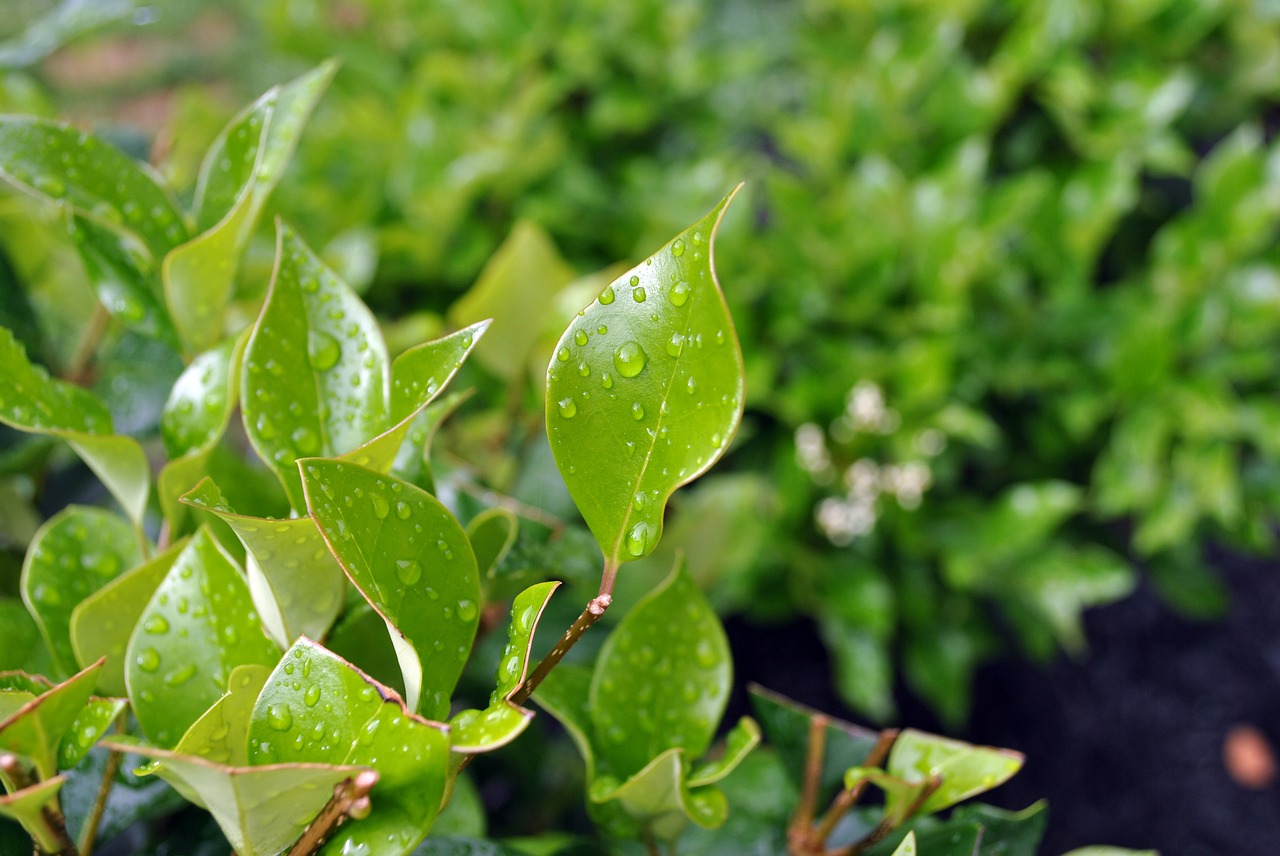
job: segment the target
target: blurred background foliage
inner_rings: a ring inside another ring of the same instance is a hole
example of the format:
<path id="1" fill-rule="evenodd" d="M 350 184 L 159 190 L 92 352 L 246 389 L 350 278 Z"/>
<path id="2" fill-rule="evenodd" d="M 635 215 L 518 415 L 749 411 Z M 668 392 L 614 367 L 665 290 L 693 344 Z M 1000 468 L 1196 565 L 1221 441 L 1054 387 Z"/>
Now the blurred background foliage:
<path id="1" fill-rule="evenodd" d="M 810 617 L 831 651 L 841 697 L 873 721 L 892 719 L 896 674 L 953 728 L 964 721 L 974 667 L 1012 644 L 1037 659 L 1081 650 L 1080 610 L 1125 596 L 1142 573 L 1179 609 L 1207 618 L 1223 610 L 1226 594 L 1202 556 L 1207 543 L 1270 550 L 1280 497 L 1280 384 L 1274 335 L 1280 327 L 1280 154 L 1275 139 L 1280 78 L 1280 5 L 1262 0 L 582 0 L 578 1 L 232 0 L 226 3 L 10 0 L 0 22 L 0 110 L 64 117 L 97 131 L 192 195 L 201 153 L 242 103 L 332 56 L 343 62 L 271 204 L 357 288 L 386 323 L 392 349 L 485 315 L 497 317 L 470 381 L 483 387 L 443 429 L 437 444 L 464 502 L 491 490 L 576 521 L 541 437 L 541 379 L 554 335 L 600 285 L 592 273 L 641 258 L 744 179 L 748 186 L 721 231 L 715 259 L 746 353 L 749 398 L 742 432 L 724 464 L 674 503 L 660 554 L 624 573 L 623 585 L 652 586 L 681 548 L 718 609 L 761 624 Z M 92 361 L 77 349 L 95 318 L 80 262 L 49 211 L 23 195 L 0 189 L 0 320 L 56 371 L 88 380 L 109 397 L 119 429 L 151 436 L 181 360 L 162 345 L 110 323 Z M 43 507 L 75 488 L 59 451 L 6 433 L 0 440 L 0 532 L 8 587 Z M 574 538 L 517 544 L 511 558 L 588 579 L 596 570 Z M 270 272 L 270 217 L 242 272 L 235 324 L 251 320 Z"/>

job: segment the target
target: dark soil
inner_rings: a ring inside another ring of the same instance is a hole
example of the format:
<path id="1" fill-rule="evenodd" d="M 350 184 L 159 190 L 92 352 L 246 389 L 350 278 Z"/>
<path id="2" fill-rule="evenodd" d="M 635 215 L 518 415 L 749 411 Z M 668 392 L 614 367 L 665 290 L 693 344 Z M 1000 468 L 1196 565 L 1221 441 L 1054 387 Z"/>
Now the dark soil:
<path id="1" fill-rule="evenodd" d="M 1020 750 L 1028 756 L 1025 769 L 1009 783 L 991 794 L 988 801 L 1009 808 L 1023 808 L 1041 797 L 1049 799 L 1049 825 L 1041 852 L 1049 856 L 1090 844 L 1159 849 L 1166 856 L 1280 853 L 1280 783 L 1253 790 L 1235 782 L 1223 764 L 1223 743 L 1233 727 L 1251 724 L 1274 747 L 1280 747 L 1280 563 L 1218 556 L 1219 570 L 1232 593 L 1232 605 L 1224 621 L 1198 622 L 1175 613 L 1145 584 L 1126 601 L 1089 612 L 1085 621 L 1091 651 L 1080 661 L 1063 658 L 1045 668 L 1013 657 L 987 664 L 976 675 L 974 714 L 963 739 Z M 799 624 L 764 631 L 733 621 L 729 627 L 740 684 L 753 680 L 832 714 L 847 713 L 830 687 L 828 662 L 816 634 Z M 926 708 L 903 693 L 901 723 L 936 731 L 941 728 Z"/>

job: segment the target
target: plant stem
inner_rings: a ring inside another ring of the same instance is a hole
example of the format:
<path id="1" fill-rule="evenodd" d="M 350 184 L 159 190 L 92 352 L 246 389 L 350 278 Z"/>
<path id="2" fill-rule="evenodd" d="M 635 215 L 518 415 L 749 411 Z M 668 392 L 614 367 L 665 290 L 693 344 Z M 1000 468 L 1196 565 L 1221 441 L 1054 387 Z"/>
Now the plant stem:
<path id="1" fill-rule="evenodd" d="M 866 787 L 866 781 L 860 783 L 852 789 L 846 789 L 837 794 L 819 826 L 816 833 L 817 844 L 822 847 L 828 839 L 843 816 L 856 805 Z M 881 767 L 899 733 L 898 729 L 884 729 L 880 734 L 877 742 L 862 764 L 868 767 Z"/>
<path id="2" fill-rule="evenodd" d="M 883 820 L 874 830 L 862 839 L 846 847 L 830 852 L 827 856 L 858 856 L 891 833 L 899 824 Z M 932 794 L 941 786 L 942 780 L 937 776 L 931 776 L 926 784 L 903 817 L 904 822 L 912 817 Z"/>
<path id="3" fill-rule="evenodd" d="M 112 749 L 109 753 L 101 783 L 90 813 L 84 824 L 81 834 L 80 846 L 81 856 L 91 856 L 96 837 L 116 775 L 122 762 L 123 754 Z M 115 728 L 117 732 L 123 731 L 126 714 L 122 712 L 115 722 Z"/>
<path id="4" fill-rule="evenodd" d="M 828 719 L 819 713 L 810 718 L 802 794 L 791 823 L 788 836 L 790 848 L 794 853 L 807 853 L 816 842 L 812 842 L 812 824 L 815 816 L 821 781 L 821 776 L 825 751 L 825 741 Z M 821 838 L 816 843 L 821 844 Z"/>
<path id="5" fill-rule="evenodd" d="M 76 384 L 83 384 L 87 379 L 87 370 L 111 317 L 101 303 L 95 301 L 92 314 L 73 355 L 63 373 L 64 378 Z"/>
<path id="6" fill-rule="evenodd" d="M 538 665 L 534 671 L 508 699 L 513 703 L 521 706 L 531 696 L 538 686 L 585 632 L 602 616 L 612 601 L 611 594 L 603 593 L 590 601 L 556 645 Z"/>
<path id="7" fill-rule="evenodd" d="M 287 856 L 311 856 L 317 852 L 348 817 L 360 818 L 366 816 L 370 809 L 369 793 L 378 780 L 380 775 L 372 770 L 366 770 L 336 785 L 333 796 L 289 851 Z"/>
<path id="8" fill-rule="evenodd" d="M 28 832 L 33 835 L 37 853 L 61 854 L 59 856 L 80 856 L 79 852 L 67 832 L 64 817 L 55 802 L 49 802 L 42 806 L 39 817 L 40 825 L 34 830 L 27 828 Z M 16 793 L 37 784 L 37 780 L 24 769 L 21 762 L 15 754 L 7 753 L 0 756 L 0 773 Z"/>

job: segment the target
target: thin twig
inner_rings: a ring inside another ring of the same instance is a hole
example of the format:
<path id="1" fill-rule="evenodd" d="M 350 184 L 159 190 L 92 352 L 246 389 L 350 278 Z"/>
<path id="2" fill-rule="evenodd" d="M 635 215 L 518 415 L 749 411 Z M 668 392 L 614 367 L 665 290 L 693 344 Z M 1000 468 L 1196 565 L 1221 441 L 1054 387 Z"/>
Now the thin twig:
<path id="1" fill-rule="evenodd" d="M 900 825 L 887 819 L 881 821 L 874 830 L 862 839 L 846 847 L 829 852 L 828 856 L 858 856 L 887 836 Z M 902 822 L 910 819 L 924 803 L 942 784 L 941 778 L 935 775 L 930 777 L 903 817 Z"/>
<path id="2" fill-rule="evenodd" d="M 534 671 L 508 699 L 513 703 L 520 706 L 531 696 L 538 686 L 585 632 L 602 616 L 612 601 L 611 594 L 602 594 L 591 600 L 583 611 L 552 650 L 538 665 Z"/>
<path id="3" fill-rule="evenodd" d="M 110 317 L 107 311 L 100 302 L 95 301 L 93 311 L 75 351 L 63 373 L 64 378 L 74 383 L 83 385 L 88 379 L 88 367 L 107 327 Z"/>
<path id="4" fill-rule="evenodd" d="M 364 770 L 351 779 L 344 780 L 335 786 L 333 796 L 289 851 L 287 856 L 311 856 L 319 851 L 347 818 L 361 819 L 367 816 L 371 808 L 369 793 L 379 779 L 379 774 L 372 770 Z"/>
<path id="5" fill-rule="evenodd" d="M 819 826 L 816 834 L 817 844 L 823 847 L 843 816 L 855 806 L 865 790 L 865 780 L 853 788 L 843 790 L 836 796 Z M 899 733 L 898 729 L 886 729 L 881 731 L 876 743 L 863 762 L 865 767 L 881 767 Z"/>
<path id="6" fill-rule="evenodd" d="M 90 813 L 84 824 L 81 835 L 80 848 L 81 856 L 90 856 L 94 846 L 96 837 L 116 775 L 119 769 L 123 756 L 121 752 L 110 750 L 107 760 L 102 780 Z"/>
<path id="7" fill-rule="evenodd" d="M 802 793 L 791 822 L 788 834 L 790 848 L 793 854 L 804 854 L 813 849 L 812 826 L 816 813 L 821 783 L 821 776 L 824 760 L 826 731 L 829 721 L 823 714 L 816 714 L 809 721 L 808 735 Z"/>

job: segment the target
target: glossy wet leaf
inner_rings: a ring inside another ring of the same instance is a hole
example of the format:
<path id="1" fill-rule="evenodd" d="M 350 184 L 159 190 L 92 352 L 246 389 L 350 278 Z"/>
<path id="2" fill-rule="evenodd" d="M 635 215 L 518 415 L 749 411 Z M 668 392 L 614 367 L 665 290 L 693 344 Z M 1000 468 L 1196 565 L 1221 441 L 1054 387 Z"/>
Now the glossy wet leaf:
<path id="1" fill-rule="evenodd" d="M 462 404 L 474 394 L 473 388 L 448 394 L 430 403 L 411 420 L 406 440 L 401 446 L 390 471 L 393 475 L 416 484 L 434 494 L 436 488 L 430 460 L 431 450 L 434 438 L 445 420 L 455 413 Z"/>
<path id="2" fill-rule="evenodd" d="M 334 787 L 362 772 L 360 767 L 317 764 L 281 764 L 262 766 L 236 766 L 220 764 L 197 756 L 185 755 L 119 738 L 103 742 L 117 751 L 136 753 L 159 763 L 138 772 L 159 775 L 190 801 L 209 810 L 238 856 L 277 856 L 298 838 L 332 796 Z"/>
<path id="3" fill-rule="evenodd" d="M 575 502 L 612 566 L 646 556 L 658 544 L 666 502 L 676 488 L 696 478 L 719 458 L 739 424 L 743 400 L 744 368 L 735 330 L 712 267 L 714 234 L 731 198 L 731 193 L 709 214 L 608 287 L 568 326 L 549 365 L 547 387 L 547 430 L 555 460 Z"/>
<path id="4" fill-rule="evenodd" d="M 49 778 L 56 774 L 60 746 L 64 737 L 80 715 L 92 693 L 98 672 L 102 666 L 101 660 L 65 681 L 45 690 L 0 721 L 0 751 L 12 752 L 30 758 L 40 778 Z"/>
<path id="5" fill-rule="evenodd" d="M 617 802 L 618 806 L 650 835 L 664 841 L 675 841 L 691 820 L 706 828 L 714 828 L 722 824 L 727 816 L 728 806 L 723 794 L 715 787 L 690 789 L 685 780 L 684 753 L 678 749 L 669 749 L 655 758 L 641 770 L 620 784 L 610 777 L 594 780 L 588 796 L 595 803 Z"/>
<path id="6" fill-rule="evenodd" d="M 894 851 L 892 856 L 916 856 L 917 852 L 916 847 L 916 840 L 914 832 L 909 832 L 906 836 Z"/>
<path id="7" fill-rule="evenodd" d="M 118 226 L 73 212 L 68 215 L 68 233 L 79 254 L 89 282 L 101 305 L 117 320 L 131 329 L 176 348 L 177 336 L 164 304 L 157 261 L 140 249 L 139 238 L 133 233 Z"/>
<path id="8" fill-rule="evenodd" d="M 29 361 L 23 347 L 8 329 L 0 328 L 0 422 L 23 431 L 53 436 L 65 440 L 103 482 L 135 524 L 141 521 L 150 487 L 150 474 L 146 458 L 139 444 L 130 437 L 112 435 L 111 418 L 106 406 L 90 392 L 72 384 L 51 378 L 45 369 Z"/>
<path id="9" fill-rule="evenodd" d="M 65 776 L 57 776 L 39 782 L 15 793 L 0 796 L 0 817 L 6 817 L 18 821 L 44 852 L 55 853 L 62 849 L 56 837 L 49 834 L 48 824 L 42 818 L 43 810 L 52 803 L 55 809 L 58 794 L 65 781 Z"/>
<path id="10" fill-rule="evenodd" d="M 239 387 L 239 365 L 247 337 L 243 335 L 225 340 L 218 345 L 194 358 L 173 386 L 165 404 L 161 420 L 161 431 L 169 458 L 176 459 L 197 451 L 207 450 L 221 438 L 238 399 Z"/>
<path id="11" fill-rule="evenodd" d="M 971 822 L 958 822 L 926 827 L 922 825 L 906 834 L 915 834 L 917 852 L 923 856 L 980 856 L 983 852 L 979 847 L 984 841 L 984 831 L 981 825 Z M 867 852 L 868 856 L 894 856 L 896 848 L 901 846 L 904 834 L 901 839 L 894 835 L 872 847 Z"/>
<path id="12" fill-rule="evenodd" d="M 100 691 L 113 696 L 126 696 L 125 667 L 126 651 L 129 639 L 148 602 L 188 542 L 185 538 L 173 544 L 170 548 L 119 576 L 82 601 L 72 611 L 69 624 L 69 637 L 76 661 L 81 667 L 104 657 L 106 662 L 98 674 L 97 686 Z"/>
<path id="13" fill-rule="evenodd" d="M 434 720 L 447 717 L 450 696 L 469 654 L 478 623 L 481 593 L 475 559 L 465 532 L 452 514 L 434 497 L 415 486 L 350 463 L 310 459 L 301 463 L 307 508 L 351 582 L 386 621 L 399 660 L 410 708 Z"/>
<path id="14" fill-rule="evenodd" d="M 172 247 L 186 239 L 187 231 L 174 200 L 147 169 L 99 138 L 68 125 L 25 116 L 0 116 L 0 178 L 34 195 L 70 206 L 79 214 L 135 234 L 138 249 L 157 262 Z"/>
<path id="15" fill-rule="evenodd" d="M 403 353 L 394 360 L 391 369 L 390 409 L 391 427 L 342 457 L 384 474 L 390 471 L 418 419 L 444 389 L 489 327 L 489 321 L 482 321 L 434 341 L 423 343 Z"/>
<path id="16" fill-rule="evenodd" d="M 682 748 L 690 759 L 702 756 L 709 746 L 727 702 L 732 676 L 730 653 L 721 624 L 682 565 L 678 564 L 664 583 L 631 610 L 606 641 L 596 665 L 589 697 L 589 710 L 598 762 L 603 770 L 622 779 L 636 773 L 669 748 Z"/>
<path id="17" fill-rule="evenodd" d="M 513 512 L 504 508 L 490 508 L 480 513 L 467 524 L 467 533 L 472 545 L 482 579 L 487 583 L 495 576 L 499 567 L 514 545 L 519 530 L 519 519 Z"/>
<path id="18" fill-rule="evenodd" d="M 199 236 L 172 251 L 165 259 L 163 269 L 165 293 L 173 320 L 184 342 L 195 352 L 206 350 L 221 338 L 223 311 L 232 291 L 241 257 L 267 199 L 281 177 L 312 110 L 336 70 L 336 64 L 328 62 L 286 85 L 274 87 L 233 120 L 213 144 L 202 166 L 195 205 Z"/>
<path id="19" fill-rule="evenodd" d="M 300 636 L 324 637 L 342 609 L 347 582 L 341 568 L 329 550 L 313 519 L 309 517 L 272 520 L 237 514 L 211 479 L 206 478 L 181 499 L 186 504 L 212 512 L 229 525 L 244 545 L 248 554 L 246 564 L 250 592 L 269 635 L 283 648 Z"/>
<path id="20" fill-rule="evenodd" d="M 703 763 L 693 769 L 687 782 L 691 788 L 717 783 L 732 772 L 759 744 L 761 739 L 761 731 L 756 721 L 744 716 L 726 735 L 723 753 L 717 760 Z"/>
<path id="21" fill-rule="evenodd" d="M 921 781 L 932 775 L 941 776 L 942 784 L 920 807 L 920 814 L 934 813 L 975 795 L 991 789 L 1006 781 L 1020 769 L 1024 760 L 1021 754 L 1013 751 L 973 745 L 928 734 L 908 728 L 900 734 L 891 749 L 885 772 L 908 781 Z M 894 809 L 894 801 L 891 795 L 886 810 Z"/>
<path id="22" fill-rule="evenodd" d="M 21 31 L 0 44 L 0 68 L 17 69 L 34 65 L 62 46 L 82 35 L 86 35 L 115 22 L 130 18 L 139 4 L 137 0 L 62 0 L 44 10 Z"/>
<path id="23" fill-rule="evenodd" d="M 979 803 L 968 804 L 955 808 L 944 823 L 972 823 L 980 825 L 983 830 L 982 849 L 979 856 L 1036 856 L 1040 851 L 1040 846 L 1047 824 L 1047 803 L 1043 799 L 1020 811 L 1014 812 Z"/>
<path id="24" fill-rule="evenodd" d="M 127 703 L 123 698 L 114 699 L 92 698 L 82 708 L 63 736 L 59 744 L 57 763 L 58 769 L 67 770 L 76 766 L 111 727 L 124 709 Z"/>
<path id="25" fill-rule="evenodd" d="M 527 727 L 533 713 L 509 701 L 527 676 L 532 645 L 536 628 L 547 603 L 560 583 L 546 582 L 531 587 L 520 593 L 513 602 L 507 643 L 500 657 L 496 674 L 495 689 L 485 710 L 463 710 L 451 718 L 451 749 L 456 752 L 469 753 L 492 751 L 514 740 Z"/>
<path id="26" fill-rule="evenodd" d="M 86 506 L 70 506 L 53 517 L 42 526 L 29 548 L 23 567 L 21 581 L 23 598 L 37 620 L 57 666 L 66 675 L 79 669 L 69 631 L 73 610 L 84 600 L 142 560 L 135 530 L 129 521 L 110 511 Z"/>
<path id="27" fill-rule="evenodd" d="M 295 508 L 304 507 L 295 460 L 313 456 L 331 457 L 349 452 L 383 431 L 387 425 L 389 388 L 387 352 L 377 321 L 353 291 L 328 270 L 291 230 L 280 224 L 278 230 L 276 266 L 267 298 L 244 355 L 242 406 L 246 431 L 257 452 L 279 476 Z"/>
<path id="28" fill-rule="evenodd" d="M 264 636 L 246 584 L 237 566 L 205 528 L 199 529 L 179 555 L 144 610 L 129 641 L 126 656 L 126 681 L 133 710 L 144 733 L 156 744 L 168 747 L 175 745 L 186 730 L 224 693 L 233 667 L 246 664 L 271 665 L 278 659 L 278 649 Z"/>
<path id="29" fill-rule="evenodd" d="M 594 778 L 596 766 L 595 750 L 592 744 L 592 726 L 588 703 L 593 675 L 592 668 L 571 663 L 562 663 L 549 672 L 534 694 L 533 699 L 563 726 L 584 758 L 588 783 Z"/>
<path id="30" fill-rule="evenodd" d="M 174 748 L 177 754 L 196 756 L 222 764 L 241 766 L 249 765 L 248 750 L 248 735 L 252 715 L 258 696 L 273 670 L 264 665 L 250 664 L 235 667 L 232 671 L 226 693 L 193 723 Z"/>
<path id="31" fill-rule="evenodd" d="M 450 310 L 449 319 L 453 324 L 461 326 L 493 318 L 493 332 L 477 349 L 477 360 L 492 373 L 508 381 L 515 379 L 522 373 L 528 356 L 538 338 L 544 318 L 555 294 L 574 279 L 573 271 L 563 260 L 547 235 L 534 222 L 520 221 L 514 226 L 510 235 L 489 260 L 475 284 Z"/>
<path id="32" fill-rule="evenodd" d="M 373 852 L 390 854 L 407 853 L 427 834 L 443 796 L 448 765 L 448 731 L 443 725 L 415 716 L 395 693 L 314 642 L 301 638 L 284 656 L 270 676 L 256 702 L 249 728 L 249 758 L 251 764 L 301 762 L 366 765 L 379 772 L 379 782 L 370 795 L 374 809 L 366 819 L 342 827 L 322 852 L 331 853 Z"/>
<path id="33" fill-rule="evenodd" d="M 18 598 L 0 598 L 0 670 L 22 669 L 28 667 L 31 656 L 43 645 L 39 628 L 26 607 Z"/>

